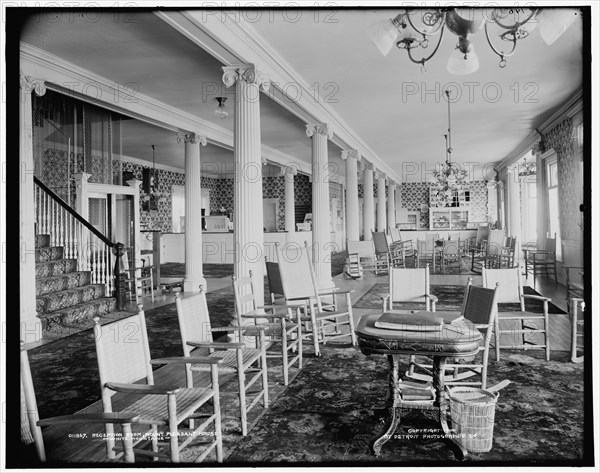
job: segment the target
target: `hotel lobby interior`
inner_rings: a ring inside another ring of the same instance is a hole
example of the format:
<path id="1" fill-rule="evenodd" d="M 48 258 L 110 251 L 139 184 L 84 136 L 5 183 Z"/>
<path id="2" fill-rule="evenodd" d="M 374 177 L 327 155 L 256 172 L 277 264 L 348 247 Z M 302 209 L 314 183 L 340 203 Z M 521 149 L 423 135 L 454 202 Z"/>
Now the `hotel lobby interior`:
<path id="1" fill-rule="evenodd" d="M 521 467 L 585 471 L 597 469 L 596 349 L 592 350 L 592 209 L 592 72 L 592 24 L 599 10 L 591 1 L 575 8 L 497 7 L 252 8 L 5 8 L 7 109 L 20 118 L 5 123 L 7 137 L 19 135 L 19 161 L 3 158 L 8 172 L 23 176 L 12 184 L 21 204 L 12 221 L 19 229 L 20 254 L 7 255 L 5 274 L 19 266 L 19 278 L 7 279 L 5 295 L 18 293 L 19 318 L 5 317 L 6 416 L 4 465 L 11 469 L 178 467 L 201 461 L 204 468 L 301 467 Z"/>

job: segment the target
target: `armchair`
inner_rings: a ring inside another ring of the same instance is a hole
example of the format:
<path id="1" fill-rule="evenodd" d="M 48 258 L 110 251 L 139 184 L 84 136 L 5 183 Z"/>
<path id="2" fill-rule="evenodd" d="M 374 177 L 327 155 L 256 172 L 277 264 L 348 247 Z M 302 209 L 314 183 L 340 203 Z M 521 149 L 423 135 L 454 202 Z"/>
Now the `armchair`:
<path id="1" fill-rule="evenodd" d="M 284 385 L 288 386 L 289 376 L 289 370 L 297 361 L 298 369 L 302 369 L 302 351 L 301 306 L 297 305 L 293 306 L 278 304 L 259 306 L 256 303 L 252 279 L 252 270 L 248 277 L 240 278 L 232 277 L 234 290 L 237 321 L 237 325 L 246 329 L 242 334 L 257 337 L 260 333 L 259 325 L 265 329 L 266 344 L 270 345 L 276 342 L 280 342 L 280 351 L 276 353 L 265 352 L 267 357 L 277 357 L 282 359 L 282 365 L 284 381 Z M 293 316 L 294 311 L 296 315 L 295 320 Z"/>
<path id="2" fill-rule="evenodd" d="M 544 296 L 523 294 L 521 278 L 519 267 L 514 268 L 490 269 L 484 268 L 482 272 L 483 286 L 490 288 L 499 284 L 498 303 L 519 303 L 521 310 L 517 312 L 499 312 L 495 336 L 496 359 L 499 360 L 501 348 L 545 349 L 546 360 L 550 360 L 550 350 L 548 304 L 552 300 Z M 525 311 L 525 299 L 538 300 L 544 304 L 542 314 Z M 543 338 L 543 342 L 537 339 L 541 334 Z M 502 338 L 502 334 L 507 334 L 504 341 Z"/>
<path id="3" fill-rule="evenodd" d="M 319 340 L 325 344 L 329 341 L 350 337 L 352 345 L 356 345 L 356 340 L 350 295 L 351 291 L 340 291 L 335 288 L 331 290 L 319 290 L 311 259 L 311 253 L 306 241 L 304 248 L 295 248 L 293 255 L 286 254 L 279 243 L 275 244 L 278 260 L 278 267 L 281 280 L 281 288 L 287 304 L 296 304 L 300 302 L 306 304 L 312 329 L 312 337 L 316 356 L 320 356 Z M 340 310 L 335 298 L 341 295 L 346 295 L 346 310 Z M 348 333 L 342 332 L 343 326 L 348 326 Z"/>
<path id="4" fill-rule="evenodd" d="M 243 326 L 233 326 L 212 328 L 209 316 L 205 293 L 201 285 L 200 292 L 191 296 L 182 298 L 180 293 L 176 293 L 175 298 L 184 355 L 193 358 L 201 354 L 211 359 L 212 357 L 223 359 L 218 368 L 221 373 L 236 374 L 238 379 L 241 431 L 243 436 L 247 435 L 247 412 L 255 406 L 262 399 L 264 408 L 269 406 L 266 351 L 264 336 L 265 327 L 257 324 L 254 328 L 258 336 L 258 348 L 247 348 L 245 343 L 241 342 L 241 336 L 248 330 Z M 203 364 L 187 364 L 186 369 L 187 386 L 192 386 L 194 381 L 193 372 L 207 372 L 208 366 Z M 225 332 L 237 333 L 237 342 L 215 342 L 212 336 L 213 332 Z M 260 379 L 262 380 L 261 388 L 247 405 L 246 395 L 252 385 Z M 248 375 L 249 381 L 245 382 Z"/>

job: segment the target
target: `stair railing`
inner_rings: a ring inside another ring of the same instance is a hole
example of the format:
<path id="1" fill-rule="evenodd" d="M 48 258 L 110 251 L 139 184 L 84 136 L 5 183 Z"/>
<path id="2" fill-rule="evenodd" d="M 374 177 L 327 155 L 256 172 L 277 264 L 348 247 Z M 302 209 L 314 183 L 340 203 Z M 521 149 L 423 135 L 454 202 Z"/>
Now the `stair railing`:
<path id="1" fill-rule="evenodd" d="M 77 259 L 77 271 L 90 271 L 92 284 L 105 284 L 106 293 L 117 298 L 117 310 L 124 310 L 126 302 L 125 271 L 123 262 L 124 244 L 112 242 L 97 229 L 67 204 L 57 195 L 36 177 L 34 177 L 34 193 L 37 229 L 35 233 L 50 235 L 50 246 L 64 248 L 64 259 Z"/>

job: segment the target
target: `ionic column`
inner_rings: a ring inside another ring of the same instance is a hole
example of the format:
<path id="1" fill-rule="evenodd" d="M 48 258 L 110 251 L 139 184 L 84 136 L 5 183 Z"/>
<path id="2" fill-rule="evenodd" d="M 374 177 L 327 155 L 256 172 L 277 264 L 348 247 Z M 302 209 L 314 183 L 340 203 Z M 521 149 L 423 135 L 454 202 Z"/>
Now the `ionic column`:
<path id="1" fill-rule="evenodd" d="M 223 67 L 223 81 L 226 87 L 236 85 L 236 94 L 234 118 L 234 154 L 235 170 L 234 193 L 234 273 L 237 278 L 247 277 L 251 269 L 256 300 L 259 305 L 264 305 L 264 252 L 261 143 L 260 110 L 260 90 L 268 90 L 269 83 L 261 76 L 252 64 L 239 65 Z"/>
<path id="2" fill-rule="evenodd" d="M 36 300 L 35 227 L 34 176 L 33 141 L 32 110 L 32 94 L 33 90 L 39 96 L 43 96 L 47 90 L 44 82 L 21 74 L 20 79 L 20 106 L 19 118 L 20 144 L 19 148 L 20 156 L 19 200 L 20 204 L 20 269 L 19 273 L 20 323 L 20 337 L 23 342 L 28 343 L 40 340 L 42 336 L 42 330 L 40 321 L 37 317 Z"/>
<path id="3" fill-rule="evenodd" d="M 331 249 L 330 218 L 329 212 L 330 204 L 329 200 L 328 155 L 327 139 L 332 137 L 332 132 L 328 124 L 307 124 L 306 129 L 307 136 L 312 138 L 312 202 L 313 224 L 313 260 L 318 286 L 322 289 L 334 286 L 331 275 L 331 268 L 330 253 Z"/>
<path id="4" fill-rule="evenodd" d="M 387 225 L 392 228 L 395 228 L 396 224 L 395 209 L 395 184 L 390 180 L 388 180 L 388 184 L 387 213 Z"/>
<path id="5" fill-rule="evenodd" d="M 350 241 L 357 241 L 360 239 L 359 226 L 359 209 L 358 186 L 358 178 L 357 171 L 359 155 L 358 150 L 343 150 L 341 156 L 346 164 L 346 239 Z"/>
<path id="6" fill-rule="evenodd" d="M 386 181 L 384 173 L 377 173 L 376 177 L 378 182 L 378 194 L 377 217 L 377 228 L 378 232 L 386 232 L 387 225 L 386 216 Z"/>
<path id="7" fill-rule="evenodd" d="M 202 216 L 201 209 L 202 205 L 201 186 L 201 167 L 200 146 L 206 146 L 206 138 L 193 133 L 188 134 L 178 134 L 177 141 L 185 144 L 185 221 L 186 225 L 185 238 L 185 262 L 186 274 L 183 283 L 183 292 L 198 293 L 200 285 L 204 286 L 204 290 L 207 290 L 206 281 L 203 275 L 202 246 L 203 242 L 202 231 Z"/>
<path id="8" fill-rule="evenodd" d="M 373 180 L 373 170 L 372 165 L 365 163 L 363 174 L 363 240 L 372 240 L 372 236 L 371 232 L 375 229 L 375 210 L 374 203 Z"/>
<path id="9" fill-rule="evenodd" d="M 520 194 L 520 187 L 518 171 L 518 165 L 513 168 L 509 168 L 507 175 L 508 193 L 508 206 L 509 210 L 508 221 L 508 229 L 507 236 L 511 236 L 516 237 L 517 241 L 521 244 L 521 217 Z M 515 253 L 515 263 L 518 263 L 519 259 L 519 255 Z"/>
<path id="10" fill-rule="evenodd" d="M 297 173 L 297 169 L 289 166 L 283 166 L 281 170 L 284 177 L 285 185 L 284 190 L 285 212 L 284 216 L 285 218 L 285 231 L 288 232 L 288 237 L 295 232 L 295 207 L 294 184 L 294 177 Z"/>

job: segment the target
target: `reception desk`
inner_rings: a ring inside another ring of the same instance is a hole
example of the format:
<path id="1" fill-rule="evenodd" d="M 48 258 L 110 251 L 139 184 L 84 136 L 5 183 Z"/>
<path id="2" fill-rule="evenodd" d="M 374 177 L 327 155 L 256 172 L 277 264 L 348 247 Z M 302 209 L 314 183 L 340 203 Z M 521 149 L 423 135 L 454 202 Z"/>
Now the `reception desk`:
<path id="1" fill-rule="evenodd" d="M 233 232 L 203 232 L 202 253 L 203 263 L 220 264 L 234 264 L 234 251 Z M 290 233 L 284 231 L 280 232 L 264 232 L 264 249 L 263 258 L 267 257 L 268 261 L 276 261 L 275 243 L 277 242 L 282 245 L 303 245 L 306 240 L 310 246 L 312 242 L 312 232 L 305 231 Z M 164 233 L 161 242 L 161 262 L 165 263 L 170 262 L 185 263 L 185 233 Z M 254 258 L 258 250 L 250 245 L 247 249 L 250 258 Z"/>
<path id="2" fill-rule="evenodd" d="M 403 240 L 424 240 L 432 235 L 436 236 L 436 239 L 442 239 L 447 240 L 450 235 L 454 239 L 456 235 L 461 240 L 467 240 L 477 236 L 477 229 L 466 229 L 460 230 L 399 230 Z"/>

